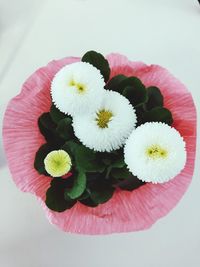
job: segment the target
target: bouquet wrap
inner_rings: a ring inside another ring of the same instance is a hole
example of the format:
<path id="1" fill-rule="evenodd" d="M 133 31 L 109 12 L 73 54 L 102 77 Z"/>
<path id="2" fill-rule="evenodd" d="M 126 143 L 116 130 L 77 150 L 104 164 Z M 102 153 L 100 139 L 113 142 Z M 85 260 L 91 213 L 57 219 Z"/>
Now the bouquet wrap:
<path id="1" fill-rule="evenodd" d="M 39 131 L 37 123 L 39 116 L 44 112 L 48 112 L 51 105 L 50 86 L 54 75 L 65 65 L 80 61 L 80 58 L 74 57 L 69 57 L 59 60 L 55 60 L 51 62 L 46 66 L 39 69 L 29 77 L 23 86 L 20 94 L 12 99 L 7 108 L 4 119 L 3 133 L 4 145 L 9 167 L 15 183 L 20 190 L 34 194 L 41 203 L 50 222 L 67 232 L 85 234 L 108 234 L 116 232 L 125 232 L 142 230 L 147 229 L 159 219 L 167 214 L 180 200 L 190 184 L 192 178 L 194 167 L 196 140 L 196 112 L 192 97 L 183 84 L 179 81 L 165 69 L 157 65 L 146 65 L 140 62 L 134 62 L 130 61 L 124 56 L 117 54 L 111 54 L 106 57 L 110 65 L 111 73 L 110 78 L 118 74 L 137 77 L 143 82 L 145 86 L 155 86 L 159 87 L 164 97 L 164 106 L 170 110 L 174 118 L 173 127 L 177 129 L 183 137 L 186 143 L 187 157 L 187 161 L 183 170 L 172 180 L 163 184 L 156 184 L 148 183 L 131 192 L 118 189 L 109 201 L 94 208 L 85 206 L 78 202 L 72 208 L 61 213 L 50 210 L 45 204 L 45 194 L 50 185 L 51 179 L 44 175 L 39 175 L 33 166 L 35 154 L 40 146 L 44 143 L 44 138 Z"/>

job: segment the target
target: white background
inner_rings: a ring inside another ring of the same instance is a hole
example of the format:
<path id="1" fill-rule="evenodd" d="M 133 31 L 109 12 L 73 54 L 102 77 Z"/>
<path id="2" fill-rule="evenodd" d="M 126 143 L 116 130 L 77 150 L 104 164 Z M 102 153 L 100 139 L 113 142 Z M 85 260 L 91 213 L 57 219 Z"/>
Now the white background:
<path id="1" fill-rule="evenodd" d="M 104 54 L 112 52 L 119 52 L 126 55 L 133 60 L 141 60 L 149 64 L 154 63 L 165 66 L 187 86 L 192 93 L 199 112 L 200 105 L 200 6 L 196 0 L 100 0 L 40 0 L 0 0 L 0 105 L 1 121 L 8 100 L 18 93 L 24 80 L 37 68 L 46 64 L 50 60 L 72 55 L 80 56 L 88 50 L 96 50 Z M 167 216 L 156 223 L 150 230 L 136 233 L 119 234 L 107 236 L 86 236 L 67 234 L 49 224 L 40 206 L 32 195 L 23 193 L 18 190 L 12 180 L 6 164 L 1 139 L 0 148 L 0 267 L 60 267 L 64 266 L 75 267 L 115 267 L 119 266 L 132 267 L 200 267 L 200 189 L 199 152 L 197 158 L 194 178 L 189 189 L 177 207 Z"/>

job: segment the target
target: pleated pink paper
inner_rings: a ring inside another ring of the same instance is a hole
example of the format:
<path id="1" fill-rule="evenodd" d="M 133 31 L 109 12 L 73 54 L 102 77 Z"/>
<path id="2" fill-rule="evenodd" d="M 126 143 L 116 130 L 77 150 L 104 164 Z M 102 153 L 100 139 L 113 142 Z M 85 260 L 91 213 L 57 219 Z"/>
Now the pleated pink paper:
<path id="1" fill-rule="evenodd" d="M 39 147 L 45 142 L 43 137 L 40 133 L 37 124 L 38 117 L 44 112 L 49 111 L 51 103 L 50 98 L 50 83 L 56 72 L 63 66 L 80 60 L 81 59 L 72 57 L 50 62 L 47 66 L 39 69 L 27 80 L 23 86 L 21 93 L 10 101 L 5 114 L 3 132 L 4 144 L 9 167 L 16 185 L 23 191 L 32 193 L 39 199 L 50 222 L 56 225 L 64 231 L 69 232 L 85 234 L 108 234 L 116 232 L 123 232 L 143 230 L 148 228 L 160 218 L 167 214 L 179 201 L 190 184 L 193 175 L 196 141 L 196 113 L 194 104 L 191 95 L 182 83 L 181 83 L 162 67 L 155 65 L 148 66 L 142 63 L 129 61 L 126 57 L 116 54 L 110 54 L 107 58 L 110 64 L 112 77 L 117 74 L 124 74 L 128 76 L 136 76 L 140 78 L 146 86 L 158 86 L 161 90 L 164 96 L 164 105 L 172 112 L 174 120 L 174 127 L 179 131 L 186 141 L 187 157 L 187 162 L 184 170 L 171 181 L 164 184 L 147 184 L 132 192 L 117 190 L 110 201 L 95 208 L 91 208 L 78 203 L 71 209 L 61 213 L 51 211 L 44 204 L 45 194 L 50 184 L 51 178 L 38 174 L 33 166 L 35 154 Z"/>

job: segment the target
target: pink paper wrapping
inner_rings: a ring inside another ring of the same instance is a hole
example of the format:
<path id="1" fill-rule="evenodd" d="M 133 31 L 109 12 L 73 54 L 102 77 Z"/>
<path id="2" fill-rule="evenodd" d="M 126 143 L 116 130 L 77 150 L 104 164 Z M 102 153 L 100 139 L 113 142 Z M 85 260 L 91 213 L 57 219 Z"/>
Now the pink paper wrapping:
<path id="1" fill-rule="evenodd" d="M 187 90 L 184 85 L 175 78 L 165 69 L 159 66 L 155 65 L 148 66 L 139 62 L 132 62 L 122 55 L 116 54 L 111 54 L 107 56 L 111 70 L 111 77 L 118 74 L 123 74 L 129 76 L 135 76 L 140 78 L 146 86 L 156 86 L 160 88 L 164 96 L 164 105 L 172 112 L 174 120 L 173 126 L 179 131 L 186 141 L 187 157 L 187 162 L 183 171 L 172 180 L 164 184 L 147 184 L 131 192 L 119 190 L 115 192 L 114 196 L 106 203 L 94 208 L 87 207 L 78 202 L 72 209 L 60 213 L 49 210 L 44 203 L 45 199 L 45 194 L 50 184 L 51 178 L 38 174 L 33 165 L 36 152 L 45 141 L 38 128 L 37 123 L 38 117 L 44 112 L 48 112 L 51 104 L 50 97 L 50 83 L 56 72 L 64 65 L 79 61 L 79 58 L 70 57 L 50 62 L 47 66 L 39 69 L 24 83 L 21 93 L 10 101 L 5 114 L 4 120 L 3 133 L 4 145 L 9 167 L 14 180 L 16 184 L 22 191 L 32 193 L 39 199 L 50 222 L 56 225 L 64 231 L 68 232 L 84 234 L 108 234 L 118 232 L 126 232 L 147 229 L 160 218 L 166 215 L 179 201 L 188 187 L 192 178 L 194 166 L 196 142 L 196 113 L 191 94 Z"/>

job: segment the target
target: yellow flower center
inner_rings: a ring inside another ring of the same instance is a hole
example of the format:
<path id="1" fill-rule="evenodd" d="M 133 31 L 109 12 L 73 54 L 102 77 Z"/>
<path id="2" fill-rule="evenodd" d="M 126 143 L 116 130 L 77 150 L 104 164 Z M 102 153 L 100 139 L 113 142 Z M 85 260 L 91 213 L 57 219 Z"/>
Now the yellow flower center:
<path id="1" fill-rule="evenodd" d="M 69 83 L 69 86 L 75 86 L 75 83 L 73 79 L 71 79 Z"/>
<path id="2" fill-rule="evenodd" d="M 97 125 L 101 128 L 108 128 L 108 124 L 111 120 L 112 116 L 113 118 L 113 113 L 111 111 L 103 109 L 104 110 L 99 110 L 101 111 L 97 112 L 97 116 L 95 120 L 97 121 Z"/>
<path id="3" fill-rule="evenodd" d="M 71 160 L 69 155 L 66 151 L 62 150 L 56 150 L 49 153 L 44 160 L 44 163 L 46 171 L 53 177 L 60 177 L 66 174 L 70 171 L 71 167 Z"/>
<path id="4" fill-rule="evenodd" d="M 84 93 L 86 90 L 87 89 L 85 84 L 75 82 L 72 78 L 69 83 L 69 86 L 75 87 L 77 89 L 78 93 Z"/>
<path id="5" fill-rule="evenodd" d="M 146 151 L 147 156 L 152 159 L 159 159 L 159 158 L 163 159 L 167 157 L 168 153 L 168 151 L 160 146 L 156 144 L 154 145 L 153 145 L 147 148 Z"/>

